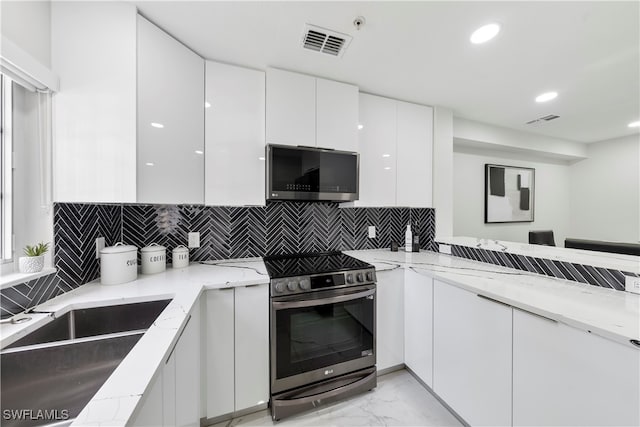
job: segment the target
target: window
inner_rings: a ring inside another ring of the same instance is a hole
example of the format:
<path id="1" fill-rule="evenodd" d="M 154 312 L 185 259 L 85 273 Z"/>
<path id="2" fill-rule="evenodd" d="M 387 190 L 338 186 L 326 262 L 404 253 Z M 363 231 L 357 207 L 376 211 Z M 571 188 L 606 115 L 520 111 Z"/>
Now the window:
<path id="1" fill-rule="evenodd" d="M 0 159 L 0 259 L 3 264 L 11 262 L 13 255 L 13 220 L 12 215 L 13 211 L 12 196 L 13 185 L 12 184 L 13 178 L 12 157 L 13 159 L 12 140 L 12 81 L 5 76 L 0 74 L 0 138 L 1 142 Z"/>

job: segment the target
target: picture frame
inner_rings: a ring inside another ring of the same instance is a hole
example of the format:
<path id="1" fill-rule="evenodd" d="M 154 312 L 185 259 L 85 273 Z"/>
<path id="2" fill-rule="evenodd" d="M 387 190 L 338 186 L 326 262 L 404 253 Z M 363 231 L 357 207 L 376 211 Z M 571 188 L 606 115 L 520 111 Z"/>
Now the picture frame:
<path id="1" fill-rule="evenodd" d="M 509 223 L 534 222 L 535 192 L 535 169 L 531 168 L 492 164 L 485 164 L 485 186 L 484 223 Z"/>

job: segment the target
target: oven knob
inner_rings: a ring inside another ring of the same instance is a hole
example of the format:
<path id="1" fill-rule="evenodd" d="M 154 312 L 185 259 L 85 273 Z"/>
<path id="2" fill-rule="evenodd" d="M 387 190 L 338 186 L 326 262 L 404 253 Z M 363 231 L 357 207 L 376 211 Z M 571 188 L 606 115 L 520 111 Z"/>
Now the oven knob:
<path id="1" fill-rule="evenodd" d="M 352 284 L 354 281 L 353 274 L 348 274 L 347 273 L 346 280 L 348 284 Z"/>
<path id="2" fill-rule="evenodd" d="M 310 288 L 310 280 L 308 279 L 302 279 L 299 283 L 299 288 L 302 290 L 309 290 Z"/>
<path id="3" fill-rule="evenodd" d="M 357 273 L 356 280 L 359 282 L 363 282 L 364 280 L 363 274 L 361 273 Z"/>
<path id="4" fill-rule="evenodd" d="M 367 271 L 366 276 L 367 281 L 372 282 L 374 280 L 373 275 L 373 273 L 372 272 L 368 272 Z"/>
<path id="5" fill-rule="evenodd" d="M 297 288 L 297 283 L 295 281 L 291 281 L 287 283 L 287 286 L 288 290 L 292 292 L 296 290 Z"/>
<path id="6" fill-rule="evenodd" d="M 280 293 L 284 291 L 285 289 L 285 284 L 282 282 L 276 282 L 274 286 L 275 291 L 278 293 Z"/>

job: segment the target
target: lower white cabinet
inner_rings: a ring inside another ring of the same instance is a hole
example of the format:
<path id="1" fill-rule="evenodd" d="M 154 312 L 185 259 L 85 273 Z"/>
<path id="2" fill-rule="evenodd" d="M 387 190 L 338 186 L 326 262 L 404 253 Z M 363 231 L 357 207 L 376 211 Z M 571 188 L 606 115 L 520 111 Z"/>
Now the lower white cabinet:
<path id="1" fill-rule="evenodd" d="M 513 426 L 533 425 L 540 426 L 576 425 L 585 426 L 640 426 L 640 350 L 617 343 L 554 321 L 514 309 L 513 318 Z"/>
<path id="2" fill-rule="evenodd" d="M 404 363 L 404 309 L 404 270 L 399 268 L 394 270 L 376 272 L 377 277 L 376 296 L 376 336 L 377 370 L 382 370 L 400 365 Z"/>
<path id="3" fill-rule="evenodd" d="M 412 370 L 424 383 L 431 387 L 433 386 L 433 279 L 415 272 L 411 268 L 406 268 L 404 278 L 404 358 L 406 366 Z"/>
<path id="4" fill-rule="evenodd" d="M 470 425 L 506 426 L 511 424 L 512 334 L 512 311 L 511 307 L 479 297 L 475 294 L 434 279 L 434 331 L 433 390 Z"/>
<path id="5" fill-rule="evenodd" d="M 268 284 L 261 284 L 252 286 L 212 290 L 206 292 L 206 382 L 206 417 L 210 419 L 240 411 L 269 402 L 269 291 Z"/>
<path id="6" fill-rule="evenodd" d="M 170 353 L 165 360 L 152 384 L 143 397 L 137 413 L 128 425 L 137 426 L 199 426 L 200 419 L 200 304 L 198 301 L 191 312 L 188 319 Z"/>

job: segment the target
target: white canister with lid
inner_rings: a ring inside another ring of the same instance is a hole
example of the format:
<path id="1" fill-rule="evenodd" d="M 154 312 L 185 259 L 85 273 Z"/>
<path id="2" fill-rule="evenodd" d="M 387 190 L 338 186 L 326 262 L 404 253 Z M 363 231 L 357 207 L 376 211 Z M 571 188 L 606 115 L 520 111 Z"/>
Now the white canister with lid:
<path id="1" fill-rule="evenodd" d="M 130 245 L 125 245 L 121 241 L 112 246 L 103 248 L 100 252 L 101 283 L 105 285 L 112 285 L 130 282 L 137 279 L 137 247 Z"/>
<path id="2" fill-rule="evenodd" d="M 165 271 L 166 267 L 166 247 L 151 242 L 151 244 L 141 249 L 142 270 L 142 274 L 153 274 Z"/>
<path id="3" fill-rule="evenodd" d="M 189 249 L 182 245 L 180 245 L 172 250 L 172 264 L 173 268 L 183 268 L 188 267 L 189 263 Z"/>

